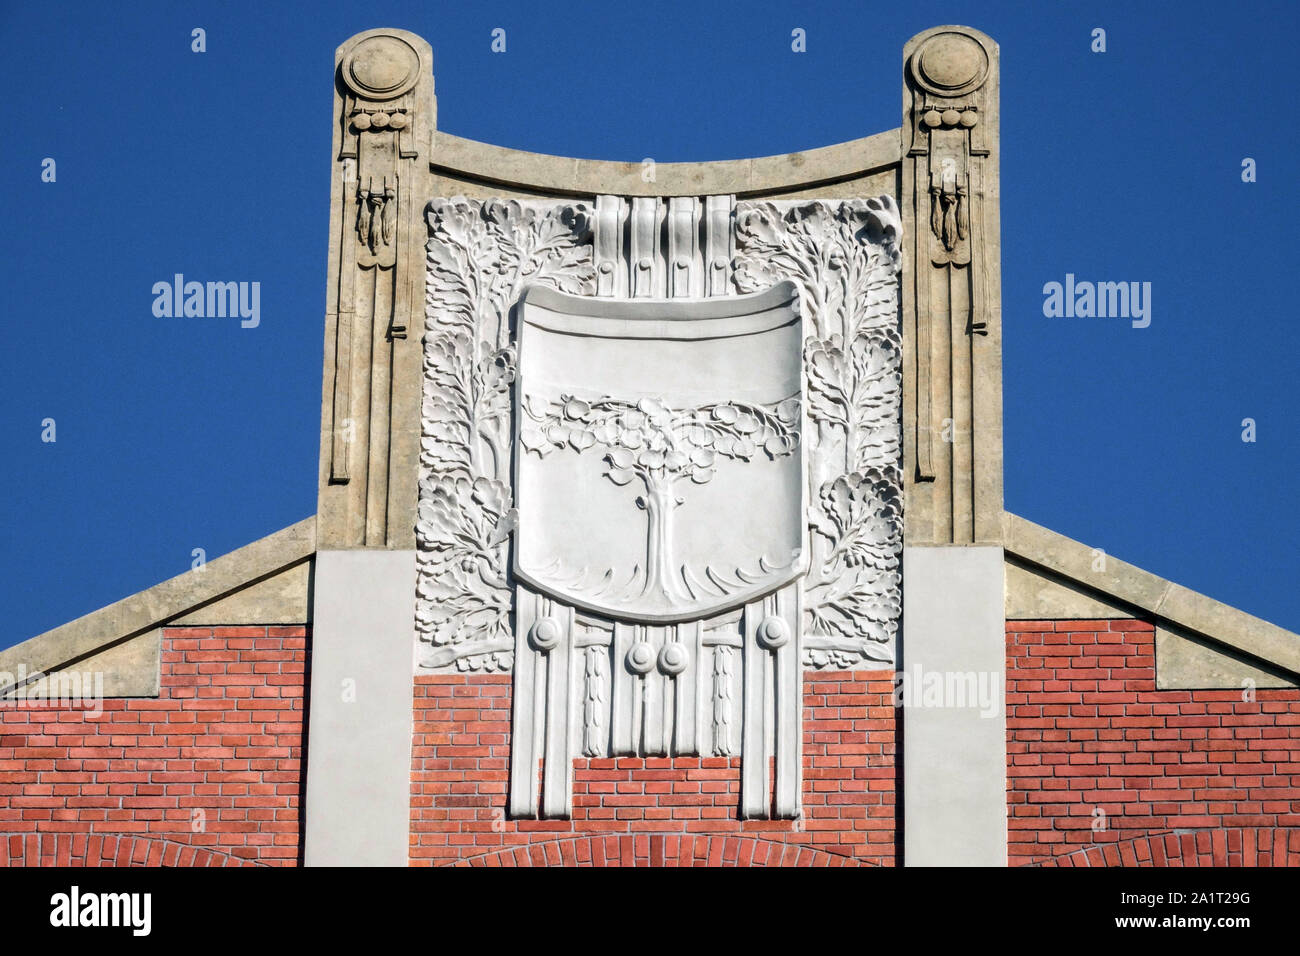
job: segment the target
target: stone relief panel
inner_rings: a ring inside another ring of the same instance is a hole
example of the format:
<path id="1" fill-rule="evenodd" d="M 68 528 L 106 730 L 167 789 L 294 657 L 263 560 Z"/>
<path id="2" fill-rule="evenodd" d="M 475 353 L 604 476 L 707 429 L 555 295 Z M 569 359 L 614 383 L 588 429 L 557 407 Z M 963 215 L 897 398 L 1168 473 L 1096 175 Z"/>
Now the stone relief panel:
<path id="1" fill-rule="evenodd" d="M 801 322 L 794 283 L 782 282 L 756 295 L 717 297 L 700 301 L 580 298 L 539 287 L 527 289 L 519 310 L 518 446 L 515 487 L 521 515 L 515 538 L 514 568 L 517 578 L 592 613 L 644 623 L 673 623 L 704 618 L 789 583 L 804 567 Z"/>
<path id="2" fill-rule="evenodd" d="M 803 352 L 809 396 L 809 457 L 811 568 L 804 582 L 804 665 L 843 668 L 892 664 L 901 607 L 902 506 L 900 461 L 901 361 L 898 290 L 901 226 L 894 199 L 886 198 L 839 202 L 742 202 L 737 204 L 735 284 L 742 293 L 768 287 L 778 280 L 792 280 L 799 287 L 808 326 Z"/>
<path id="3" fill-rule="evenodd" d="M 802 667 L 876 667 L 892 662 L 900 607 L 901 504 L 899 467 L 900 357 L 897 284 L 899 223 L 893 200 L 737 203 L 732 197 L 648 199 L 600 196 L 593 211 L 581 203 L 437 201 L 429 206 L 428 285 L 418 538 L 417 662 L 423 668 L 514 672 L 510 812 L 517 817 L 569 815 L 573 758 L 580 755 L 736 755 L 742 758 L 742 817 L 799 816 Z"/>
<path id="4" fill-rule="evenodd" d="M 425 389 L 422 407 L 421 472 L 417 525 L 418 568 L 416 625 L 422 651 L 420 663 L 428 668 L 454 664 L 458 670 L 509 670 L 514 644 L 510 623 L 512 599 L 508 574 L 508 541 L 517 521 L 511 486 L 512 385 L 516 374 L 516 355 L 510 314 L 525 284 L 536 283 L 582 295 L 594 291 L 589 208 L 579 203 L 568 205 L 454 200 L 430 204 L 427 274 L 427 330 L 424 346 Z"/>

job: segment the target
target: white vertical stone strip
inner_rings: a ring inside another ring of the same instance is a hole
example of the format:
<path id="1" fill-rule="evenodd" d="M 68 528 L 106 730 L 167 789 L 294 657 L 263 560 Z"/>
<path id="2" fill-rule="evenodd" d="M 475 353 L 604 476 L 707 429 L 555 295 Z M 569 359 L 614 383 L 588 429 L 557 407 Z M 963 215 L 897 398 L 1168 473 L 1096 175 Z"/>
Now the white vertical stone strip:
<path id="1" fill-rule="evenodd" d="M 743 655 L 743 705 L 741 759 L 741 817 L 747 819 L 769 817 L 769 790 L 767 732 L 765 717 L 768 676 L 767 671 L 767 652 L 757 644 L 757 633 L 764 616 L 763 601 L 746 605 L 741 627 L 744 640 Z"/>
<path id="2" fill-rule="evenodd" d="M 308 768 L 305 801 L 305 863 L 310 866 L 407 866 L 409 846 L 411 743 L 413 729 L 411 636 L 414 628 L 415 552 L 378 550 L 318 551 L 315 563 L 311 674 L 311 711 L 307 744 Z"/>
<path id="3" fill-rule="evenodd" d="M 633 743 L 633 716 L 637 709 L 635 696 L 640 690 L 640 680 L 628 668 L 627 659 L 633 643 L 635 626 L 623 623 L 615 623 L 611 660 L 612 675 L 611 730 L 610 750 L 613 757 L 635 754 Z"/>
<path id="4" fill-rule="evenodd" d="M 596 273 L 597 295 L 607 297 L 626 295 L 626 269 L 622 262 L 623 234 L 623 225 L 626 218 L 626 202 L 622 197 L 611 195 L 601 195 L 597 197 L 593 234 L 593 250 Z"/>
<path id="5" fill-rule="evenodd" d="M 697 747 L 696 725 L 699 712 L 697 686 L 699 682 L 699 644 L 701 628 L 699 622 L 688 622 L 676 626 L 676 651 L 683 656 L 685 663 L 673 682 L 675 686 L 674 707 L 674 724 L 672 754 L 676 755 L 683 754 L 702 753 Z"/>
<path id="6" fill-rule="evenodd" d="M 663 294 L 664 284 L 661 280 L 662 269 L 659 237 L 660 199 L 656 197 L 634 197 L 631 201 L 631 220 L 629 242 L 629 297 L 652 297 Z"/>
<path id="7" fill-rule="evenodd" d="M 800 814 L 801 780 L 801 733 L 802 699 L 799 630 L 801 608 L 797 583 L 746 606 L 742 621 L 744 652 L 741 809 L 744 818 L 794 817 Z M 775 779 L 768 769 L 775 756 Z"/>
<path id="8" fill-rule="evenodd" d="M 679 196 L 668 199 L 667 261 L 669 297 L 701 296 L 703 287 L 702 274 L 702 264 L 699 260 L 699 200 L 694 196 Z"/>
<path id="9" fill-rule="evenodd" d="M 903 678 L 904 858 L 908 866 L 1006 866 L 1007 857 L 1004 579 L 1003 548 L 995 546 L 906 547 L 904 551 Z M 941 706 L 921 695 L 921 682 L 928 678 L 948 687 L 963 687 L 964 699 L 944 699 Z M 966 696 L 971 689 L 984 692 L 975 701 Z"/>
<path id="10" fill-rule="evenodd" d="M 646 756 L 664 756 L 667 752 L 664 733 L 664 676 L 653 663 L 642 678 L 643 690 L 643 726 L 644 752 Z M 653 661 L 657 662 L 658 653 L 664 642 L 666 627 L 645 627 L 645 638 Z"/>
<path id="11" fill-rule="evenodd" d="M 713 684 L 714 650 L 705 646 L 705 627 L 697 624 L 695 631 L 694 649 L 690 666 L 695 670 L 695 752 L 703 757 L 712 754 L 712 732 Z"/>
<path id="12" fill-rule="evenodd" d="M 732 195 L 705 196 L 705 239 L 704 262 L 706 295 L 711 296 L 725 295 L 731 292 L 732 261 L 734 253 L 734 232 L 732 225 L 736 198 Z"/>
<path id="13" fill-rule="evenodd" d="M 801 799 L 802 685 L 801 649 L 799 645 L 801 612 L 800 587 L 796 584 L 784 588 L 771 597 L 772 614 L 785 623 L 781 641 L 771 649 L 774 670 L 775 762 L 775 816 L 782 818 L 799 817 Z"/>
<path id="14" fill-rule="evenodd" d="M 530 591 L 519 587 L 516 591 L 516 648 L 514 659 L 509 797 L 509 813 L 514 818 L 535 818 L 537 811 L 538 788 L 537 779 L 538 767 L 535 691 L 539 666 L 538 655 L 529 644 L 529 634 L 536 619 L 538 598 Z"/>
<path id="15" fill-rule="evenodd" d="M 542 815 L 548 818 L 566 818 L 571 815 L 573 763 L 570 749 L 573 696 L 570 691 L 573 680 L 572 628 L 574 611 L 547 598 L 543 603 L 546 610 L 546 621 L 554 626 L 556 631 L 539 642 L 536 630 L 533 642 L 551 644 L 545 653 L 547 675 L 546 698 L 546 711 L 542 800 Z"/>

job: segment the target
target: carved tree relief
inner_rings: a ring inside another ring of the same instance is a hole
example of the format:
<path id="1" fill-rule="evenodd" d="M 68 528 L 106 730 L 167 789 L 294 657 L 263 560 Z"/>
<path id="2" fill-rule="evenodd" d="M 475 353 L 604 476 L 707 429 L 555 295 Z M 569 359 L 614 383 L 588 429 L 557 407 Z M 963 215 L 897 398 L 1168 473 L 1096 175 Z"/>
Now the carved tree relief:
<path id="1" fill-rule="evenodd" d="M 673 408 L 661 399 L 643 398 L 633 402 L 607 397 L 586 399 L 566 394 L 550 401 L 528 394 L 520 404 L 529 424 L 521 430 L 523 448 L 541 457 L 565 447 L 581 454 L 594 446 L 603 453 L 604 475 L 617 486 L 639 479 L 644 492 L 635 502 L 647 515 L 645 566 L 633 568 L 623 593 L 639 588 L 639 596 L 658 595 L 670 604 L 698 599 L 700 592 L 728 593 L 733 585 L 708 566 L 696 577 L 685 564 L 679 572 L 673 567 L 673 511 L 685 501 L 676 491 L 679 480 L 705 485 L 713 480 L 719 458 L 748 461 L 760 454 L 774 460 L 792 454 L 799 448 L 800 401 L 796 395 L 770 405 L 735 402 L 714 403 L 690 408 Z M 609 569 L 602 586 L 616 585 L 614 569 Z M 734 571 L 741 584 L 747 583 L 743 569 Z M 770 570 L 760 558 L 760 572 Z"/>

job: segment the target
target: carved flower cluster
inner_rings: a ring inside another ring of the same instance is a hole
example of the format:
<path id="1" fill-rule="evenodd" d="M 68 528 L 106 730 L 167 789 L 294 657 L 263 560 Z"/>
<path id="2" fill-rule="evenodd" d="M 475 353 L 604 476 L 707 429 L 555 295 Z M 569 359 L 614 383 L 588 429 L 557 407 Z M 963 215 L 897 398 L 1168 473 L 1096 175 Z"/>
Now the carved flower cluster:
<path id="1" fill-rule="evenodd" d="M 606 397 L 591 399 L 566 394 L 548 402 L 530 394 L 521 404 L 529 423 L 522 427 L 520 439 L 525 449 L 542 457 L 565 446 L 581 452 L 595 445 L 606 451 L 607 477 L 620 486 L 638 476 L 649 479 L 689 478 L 700 485 L 713 479 L 719 457 L 748 461 L 761 451 L 773 460 L 793 453 L 799 446 L 800 403 L 796 396 L 768 405 L 727 402 L 676 410 L 660 399 L 647 397 L 634 402 Z"/>
<path id="2" fill-rule="evenodd" d="M 456 645 L 475 636 L 508 638 L 511 604 L 506 578 L 505 557 L 501 545 L 517 524 L 517 514 L 510 504 L 509 488 L 496 479 L 442 476 L 422 482 L 416 529 L 425 559 L 417 585 L 417 596 L 439 610 L 426 618 L 428 640 L 435 646 Z M 467 666 L 491 664 L 506 670 L 513 656 L 507 651 L 499 651 L 489 660 L 476 661 L 463 657 Z"/>

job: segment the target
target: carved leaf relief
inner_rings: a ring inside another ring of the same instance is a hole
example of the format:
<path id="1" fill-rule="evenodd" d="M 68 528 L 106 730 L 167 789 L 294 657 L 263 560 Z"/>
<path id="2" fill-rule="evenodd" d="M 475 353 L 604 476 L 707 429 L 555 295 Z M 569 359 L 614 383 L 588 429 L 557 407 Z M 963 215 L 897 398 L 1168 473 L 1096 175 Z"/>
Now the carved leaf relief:
<path id="1" fill-rule="evenodd" d="M 737 203 L 736 285 L 740 292 L 757 291 L 785 278 L 796 282 L 812 332 L 803 345 L 811 427 L 808 456 L 812 561 L 804 584 L 806 666 L 849 668 L 872 662 L 892 662 L 901 607 L 900 568 L 902 536 L 900 452 L 901 384 L 901 336 L 897 311 L 901 223 L 891 196 L 866 201 Z"/>
<path id="2" fill-rule="evenodd" d="M 595 291 L 587 207 L 457 199 L 430 204 L 424 354 L 420 498 L 417 526 L 418 565 L 416 626 L 425 667 L 454 665 L 461 670 L 508 670 L 512 665 L 511 592 L 507 575 L 507 542 L 517 520 L 510 489 L 511 449 L 511 389 L 517 369 L 510 310 L 525 283 L 542 283 L 578 295 Z"/>

